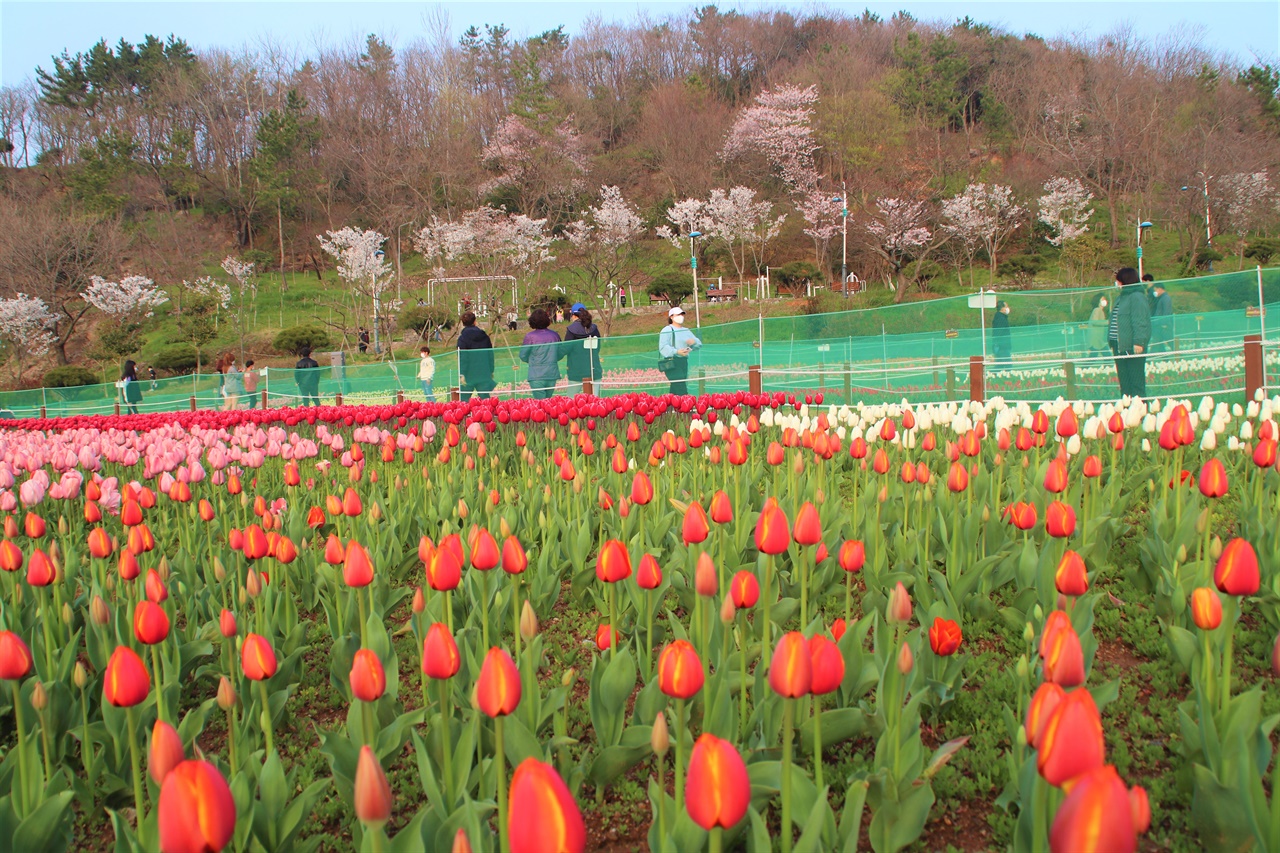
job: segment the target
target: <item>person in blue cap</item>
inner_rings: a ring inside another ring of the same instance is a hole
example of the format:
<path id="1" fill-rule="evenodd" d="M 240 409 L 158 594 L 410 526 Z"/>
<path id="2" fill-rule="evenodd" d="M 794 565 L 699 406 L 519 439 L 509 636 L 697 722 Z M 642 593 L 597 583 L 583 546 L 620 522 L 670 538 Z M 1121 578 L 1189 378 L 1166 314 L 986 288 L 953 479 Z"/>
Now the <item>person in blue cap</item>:
<path id="1" fill-rule="evenodd" d="M 568 377 L 571 383 L 580 383 L 589 377 L 594 383 L 600 380 L 602 373 L 599 347 L 600 331 L 597 325 L 593 322 L 591 314 L 580 301 L 571 306 L 571 322 L 566 331 L 564 338 L 565 342 L 584 341 L 579 344 L 566 344 L 567 354 L 566 364 Z M 595 341 L 586 341 L 594 337 Z"/>

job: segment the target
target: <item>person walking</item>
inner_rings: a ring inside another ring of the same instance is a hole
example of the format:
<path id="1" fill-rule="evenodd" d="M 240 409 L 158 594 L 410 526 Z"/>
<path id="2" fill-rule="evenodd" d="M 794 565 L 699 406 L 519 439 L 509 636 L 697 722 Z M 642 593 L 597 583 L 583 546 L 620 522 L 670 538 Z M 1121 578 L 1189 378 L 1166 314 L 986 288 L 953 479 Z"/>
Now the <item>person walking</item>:
<path id="1" fill-rule="evenodd" d="M 245 361 L 243 376 L 243 384 L 248 408 L 252 409 L 256 408 L 258 401 L 256 394 L 258 386 L 259 377 L 259 373 L 255 368 L 255 361 L 251 359 Z"/>
<path id="2" fill-rule="evenodd" d="M 300 405 L 307 406 L 320 406 L 319 396 L 320 366 L 316 360 L 312 358 L 310 346 L 303 346 L 299 352 L 300 358 L 296 364 L 294 377 L 300 399 Z"/>
<path id="3" fill-rule="evenodd" d="M 687 380 L 689 368 L 688 357 L 693 350 L 701 348 L 702 343 L 691 331 L 684 327 L 686 317 L 683 309 L 677 306 L 668 310 L 668 324 L 659 334 L 659 369 L 666 375 L 670 382 L 670 394 L 680 396 L 688 395 Z"/>
<path id="4" fill-rule="evenodd" d="M 576 303 L 571 309 L 573 322 L 568 326 L 565 335 L 565 342 L 583 342 L 567 345 L 566 370 L 570 383 L 580 383 L 586 379 L 591 379 L 593 383 L 598 382 L 602 375 L 599 346 L 601 335 L 598 327 L 594 322 L 591 314 L 582 303 Z"/>
<path id="5" fill-rule="evenodd" d="M 1173 339 L 1174 311 L 1172 304 L 1172 298 L 1161 282 L 1155 282 L 1152 286 L 1152 329 L 1151 352 L 1167 352 L 1170 348 L 1170 343 Z"/>
<path id="6" fill-rule="evenodd" d="M 488 399 L 495 386 L 493 379 L 494 369 L 493 345 L 489 335 L 476 325 L 476 317 L 473 311 L 465 311 L 460 318 L 463 326 L 457 342 L 460 388 L 460 399 L 465 402 L 471 399 L 473 392 L 481 399 Z"/>
<path id="7" fill-rule="evenodd" d="M 1120 393 L 1122 397 L 1142 398 L 1146 396 L 1145 360 L 1151 337 L 1151 325 L 1150 304 L 1136 270 L 1127 266 L 1117 271 L 1116 280 L 1121 289 L 1113 307 L 1113 322 L 1116 328 L 1116 355 L 1115 362 Z"/>
<path id="8" fill-rule="evenodd" d="M 539 308 L 531 313 L 528 321 L 531 331 L 524 337 L 519 354 L 520 359 L 528 365 L 528 380 L 533 399 L 546 399 L 553 396 L 556 384 L 560 378 L 559 361 L 565 354 L 560 335 L 550 328 L 551 318 L 546 310 Z"/>
<path id="9" fill-rule="evenodd" d="M 120 385 L 127 412 L 134 415 L 139 413 L 138 404 L 142 399 L 141 387 L 137 376 L 135 360 L 126 360 L 123 364 Z"/>
<path id="10" fill-rule="evenodd" d="M 155 391 L 158 387 L 158 379 L 157 372 L 154 365 L 148 366 L 148 370 L 150 381 L 150 390 Z"/>
<path id="11" fill-rule="evenodd" d="M 1011 363 L 1011 333 L 1009 321 L 1010 307 L 1006 301 L 1001 300 L 997 303 L 995 316 L 992 321 L 993 348 L 996 367 L 1009 367 Z"/>
<path id="12" fill-rule="evenodd" d="M 361 354 L 366 353 L 369 347 L 370 337 L 368 330 L 363 327 L 359 327 L 358 334 L 358 350 Z"/>
<path id="13" fill-rule="evenodd" d="M 431 356 L 429 347 L 423 345 L 420 350 L 420 362 L 418 370 L 418 376 L 426 401 L 434 400 L 433 387 L 433 380 L 436 367 L 434 358 Z"/>
<path id="14" fill-rule="evenodd" d="M 1087 341 L 1091 357 L 1104 355 L 1109 349 L 1108 338 L 1110 319 L 1108 310 L 1109 302 L 1106 293 L 1099 295 L 1089 319 L 1087 334 Z"/>
<path id="15" fill-rule="evenodd" d="M 237 409 L 240 397 L 243 393 L 243 387 L 241 371 L 236 367 L 236 361 L 234 355 L 230 353 L 225 353 L 218 363 L 219 369 L 222 374 L 221 391 L 224 402 L 223 410 L 230 411 Z"/>

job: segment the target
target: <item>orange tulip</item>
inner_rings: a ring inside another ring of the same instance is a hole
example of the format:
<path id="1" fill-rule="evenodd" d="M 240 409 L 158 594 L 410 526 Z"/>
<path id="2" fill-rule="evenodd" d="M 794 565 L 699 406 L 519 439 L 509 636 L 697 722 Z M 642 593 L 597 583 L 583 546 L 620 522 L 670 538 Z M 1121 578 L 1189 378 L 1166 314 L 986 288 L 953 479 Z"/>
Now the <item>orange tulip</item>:
<path id="1" fill-rule="evenodd" d="M 353 487 L 348 486 L 345 491 L 341 503 L 342 513 L 349 517 L 355 517 L 360 515 L 364 509 L 359 495 Z"/>
<path id="2" fill-rule="evenodd" d="M 839 552 L 838 561 L 842 569 L 847 572 L 859 571 L 865 564 L 865 546 L 860 540 L 848 540 L 842 544 Z"/>
<path id="3" fill-rule="evenodd" d="M 454 549 L 443 547 L 435 551 L 426 567 L 426 578 L 431 589 L 438 591 L 446 591 L 454 589 L 459 585 L 461 577 L 461 562 Z"/>
<path id="4" fill-rule="evenodd" d="M 705 732 L 698 739 L 691 754 L 686 783 L 687 794 L 685 804 L 689 815 L 697 825 L 708 831 L 716 827 L 730 829 L 737 825 L 746 814 L 751 798 L 751 787 L 745 764 L 741 756 L 731 743 Z"/>
<path id="5" fill-rule="evenodd" d="M 486 528 L 477 528 L 471 546 L 471 566 L 480 571 L 488 571 L 498 567 L 501 561 L 501 555 L 495 539 Z"/>
<path id="6" fill-rule="evenodd" d="M 1060 686 L 1051 682 L 1044 682 L 1039 686 L 1034 694 L 1029 705 L 1024 726 L 1028 743 L 1033 748 L 1038 748 L 1046 724 L 1059 704 L 1066 697 L 1066 691 Z"/>
<path id="7" fill-rule="evenodd" d="M 357 818 L 366 826 L 380 828 L 390 819 L 393 801 L 391 789 L 381 766 L 373 751 L 368 745 L 363 745 L 360 750 L 354 782 L 354 805 Z"/>
<path id="8" fill-rule="evenodd" d="M 1102 470 L 1102 465 L 1100 457 L 1096 455 L 1090 455 L 1085 458 L 1083 465 L 1083 475 L 1087 478 L 1095 478 L 1100 477 Z"/>
<path id="9" fill-rule="evenodd" d="M 601 624 L 597 626 L 594 640 L 597 647 L 600 651 L 605 651 L 614 646 L 622 637 L 616 629 L 611 629 L 608 624 Z"/>
<path id="10" fill-rule="evenodd" d="M 702 664 L 692 644 L 685 640 L 675 640 L 664 648 L 660 656 L 658 667 L 659 679 L 659 687 L 662 693 L 672 698 L 689 699 L 703 687 L 705 676 Z"/>
<path id="11" fill-rule="evenodd" d="M 1059 808 L 1050 831 L 1050 853 L 1132 853 L 1137 847 L 1137 835 L 1128 790 L 1112 765 L 1095 767 L 1071 783 L 1068 795 Z"/>
<path id="12" fill-rule="evenodd" d="M 1055 707 L 1042 728 L 1037 755 L 1037 769 L 1051 785 L 1059 786 L 1103 765 L 1105 760 L 1105 743 L 1099 713 L 1089 690 L 1079 689 L 1068 693 Z"/>
<path id="13" fill-rule="evenodd" d="M 1217 458 L 1212 458 L 1205 462 L 1201 470 L 1198 480 L 1199 490 L 1203 496 L 1213 498 L 1220 498 L 1228 492 L 1228 480 L 1222 461 Z"/>
<path id="14" fill-rule="evenodd" d="M 1211 631 L 1215 629 L 1221 624 L 1223 608 L 1221 600 L 1217 592 L 1209 587 L 1199 587 L 1192 592 L 1191 599 L 1191 610 L 1193 621 L 1200 630 Z"/>
<path id="15" fill-rule="evenodd" d="M 227 782 L 213 765 L 203 760 L 188 760 L 180 763 L 167 774 L 162 786 L 157 807 L 161 853 L 218 853 L 229 844 L 234 834 L 236 819 L 235 803 Z"/>
<path id="16" fill-rule="evenodd" d="M 24 519 L 24 529 L 25 535 L 29 538 L 40 538 L 44 536 L 47 529 L 47 525 L 44 519 L 38 515 L 28 512 Z"/>
<path id="17" fill-rule="evenodd" d="M 641 506 L 646 505 L 652 501 L 654 496 L 654 489 L 648 476 L 645 472 L 641 471 L 636 473 L 632 483 L 630 499 L 632 503 Z"/>
<path id="18" fill-rule="evenodd" d="M 615 583 L 625 579 L 631 575 L 632 571 L 630 555 L 626 545 L 617 539 L 612 539 L 605 542 L 597 556 L 596 574 L 599 580 L 606 583 Z"/>
<path id="19" fill-rule="evenodd" d="M 758 602 L 760 594 L 760 586 L 755 574 L 746 570 L 741 570 L 734 575 L 730 583 L 730 596 L 736 608 L 741 609 L 750 609 Z"/>
<path id="20" fill-rule="evenodd" d="M 797 514 L 793 534 L 795 542 L 803 546 L 810 546 L 818 544 L 822 537 L 819 514 L 815 506 L 810 502 L 806 501 Z"/>
<path id="21" fill-rule="evenodd" d="M 968 485 L 969 477 L 968 472 L 965 466 L 958 462 L 953 462 L 949 470 L 947 484 L 949 491 L 956 493 L 965 491 Z"/>
<path id="22" fill-rule="evenodd" d="M 755 541 L 758 551 L 765 554 L 774 555 L 785 553 L 789 546 L 791 538 L 788 521 L 785 514 L 779 506 L 774 498 L 768 498 L 757 520 L 755 531 Z"/>
<path id="23" fill-rule="evenodd" d="M 1260 584 L 1260 577 L 1257 556 L 1251 544 L 1244 539 L 1236 538 L 1227 543 L 1215 566 L 1214 578 L 1215 584 L 1220 591 L 1227 594 L 1240 596 L 1257 594 Z"/>
<path id="24" fill-rule="evenodd" d="M 528 559 L 525 550 L 517 538 L 513 534 L 504 540 L 501 557 L 501 563 L 503 571 L 512 575 L 518 575 L 524 572 L 528 565 Z"/>
<path id="25" fill-rule="evenodd" d="M 168 637 L 170 630 L 170 621 L 166 612 L 156 604 L 149 600 L 143 600 L 135 607 L 134 620 L 134 628 L 135 636 L 139 642 L 145 645 L 154 645 L 164 641 Z"/>
<path id="26" fill-rule="evenodd" d="M 168 593 L 165 585 L 158 572 L 152 568 L 147 571 L 144 587 L 147 599 L 156 604 L 160 604 L 168 598 Z"/>
<path id="27" fill-rule="evenodd" d="M 460 655 L 454 639 L 443 622 L 436 622 L 431 625 L 427 632 L 423 647 L 422 670 L 429 678 L 440 680 L 452 678 L 458 671 L 460 666 Z"/>
<path id="28" fill-rule="evenodd" d="M 959 648 L 962 642 L 962 632 L 957 622 L 936 616 L 928 634 L 931 649 L 936 655 L 944 657 L 953 655 Z"/>
<path id="29" fill-rule="evenodd" d="M 1060 561 L 1055 574 L 1055 584 L 1057 591 L 1063 595 L 1075 597 L 1084 595 L 1089 590 L 1089 583 L 1087 570 L 1083 560 L 1078 553 L 1072 550 L 1067 550 Z"/>
<path id="30" fill-rule="evenodd" d="M 386 692 L 386 675 L 381 661 L 373 651 L 368 649 L 360 649 L 355 653 L 349 679 L 353 695 L 359 700 L 367 702 L 376 702 Z"/>
<path id="31" fill-rule="evenodd" d="M 1143 834 L 1148 830 L 1150 823 L 1150 808 L 1148 796 L 1144 788 L 1136 785 L 1129 790 L 1129 798 L 1132 817 L 1135 831 L 1139 834 Z"/>
<path id="32" fill-rule="evenodd" d="M 682 538 L 686 546 L 705 541 L 709 534 L 709 524 L 707 516 L 700 503 L 694 501 L 689 504 L 684 516 L 682 528 Z"/>
<path id="33" fill-rule="evenodd" d="M 291 539 L 286 536 L 281 535 L 276 542 L 273 552 L 275 559 L 280 563 L 286 565 L 290 564 L 296 560 L 298 552 L 296 546 Z"/>
<path id="34" fill-rule="evenodd" d="M 197 504 L 199 518 L 206 523 L 210 522 L 216 517 L 211 503 L 206 499 L 201 499 Z"/>
<path id="35" fill-rule="evenodd" d="M 1278 452 L 1278 445 L 1276 439 L 1260 438 L 1253 451 L 1252 459 L 1256 466 L 1263 469 L 1267 469 L 1276 465 Z"/>
<path id="36" fill-rule="evenodd" d="M 511 781 L 508 811 L 508 829 L 510 853 L 582 853 L 586 846 L 586 831 L 579 809 L 570 791 L 553 767 L 531 757 L 525 759 L 516 769 Z"/>
<path id="37" fill-rule="evenodd" d="M 712 521 L 718 524 L 722 525 L 730 523 L 733 519 L 733 511 L 731 502 L 727 494 L 722 491 L 717 491 L 713 496 L 710 505 L 710 516 Z"/>
<path id="38" fill-rule="evenodd" d="M 510 656 L 505 650 L 496 647 L 489 650 L 482 665 L 476 688 L 476 696 L 480 710 L 490 718 L 509 715 L 515 710 L 521 700 L 521 681 L 519 672 Z"/>
<path id="39" fill-rule="evenodd" d="M 18 545 L 10 540 L 7 539 L 0 543 L 0 569 L 11 572 L 18 571 L 22 566 L 24 562 L 24 556 Z"/>
<path id="40" fill-rule="evenodd" d="M 52 562 L 42 550 L 34 549 L 28 562 L 27 583 L 34 587 L 44 587 L 50 585 L 55 579 L 55 572 Z"/>
<path id="41" fill-rule="evenodd" d="M 142 523 L 143 518 L 141 506 L 134 500 L 125 500 L 121 508 L 120 515 L 121 523 L 127 526 L 134 526 Z"/>
<path id="42" fill-rule="evenodd" d="M 124 549 L 121 553 L 118 565 L 118 571 L 121 578 L 126 581 L 132 580 L 139 576 L 141 570 L 136 558 L 132 551 Z"/>
<path id="43" fill-rule="evenodd" d="M 639 567 L 636 573 L 636 582 L 641 589 L 652 590 L 660 586 L 663 580 L 661 568 L 654 557 L 649 554 L 644 554 L 641 559 Z"/>
<path id="44" fill-rule="evenodd" d="M 1074 510 L 1071 506 L 1061 501 L 1056 500 L 1047 505 L 1045 522 L 1046 532 L 1051 536 L 1057 538 L 1068 538 L 1073 534 L 1076 523 L 1076 518 Z"/>
<path id="45" fill-rule="evenodd" d="M 812 674 L 812 661 L 806 641 L 801 632 L 793 631 L 782 636 L 775 649 L 771 661 L 768 676 L 770 686 L 778 695 L 788 698 L 797 698 L 808 694 L 811 690 Z"/>
<path id="46" fill-rule="evenodd" d="M 374 570 L 368 553 L 361 544 L 353 539 L 347 544 L 343 564 L 343 578 L 347 586 L 357 588 L 368 586 L 373 580 Z"/>
<path id="47" fill-rule="evenodd" d="M 695 569 L 695 591 L 697 595 L 705 597 L 714 596 L 718 590 L 718 576 L 716 568 L 712 559 L 708 553 L 702 552 L 698 558 Z"/>
<path id="48" fill-rule="evenodd" d="M 326 542 L 324 553 L 324 561 L 330 565 L 341 565 L 345 560 L 345 549 L 341 541 L 336 534 L 330 534 Z"/>
<path id="49" fill-rule="evenodd" d="M 276 673 L 278 665 L 274 651 L 265 637 L 255 633 L 250 633 L 245 637 L 242 647 L 242 666 L 245 677 L 255 681 L 263 681 L 270 678 Z"/>
<path id="50" fill-rule="evenodd" d="M 229 639 L 235 636 L 237 632 L 237 623 L 234 613 L 224 608 L 220 613 L 219 622 L 219 631 L 223 637 Z"/>
<path id="51" fill-rule="evenodd" d="M 808 649 L 811 661 L 811 677 L 810 692 L 814 695 L 825 695 L 839 688 L 843 681 L 845 673 L 845 663 L 839 647 L 820 632 L 808 640 Z"/>
<path id="52" fill-rule="evenodd" d="M 269 548 L 265 531 L 256 523 L 246 528 L 243 534 L 244 538 L 242 550 L 246 559 L 253 560 L 260 559 L 268 555 Z"/>
<path id="53" fill-rule="evenodd" d="M 117 646 L 107 664 L 104 675 L 104 699 L 115 707 L 133 707 L 144 701 L 150 691 L 150 678 L 143 662 L 136 652 L 125 646 Z"/>
<path id="54" fill-rule="evenodd" d="M 0 680 L 20 680 L 30 673 L 33 663 L 31 652 L 23 640 L 13 631 L 0 631 Z"/>
<path id="55" fill-rule="evenodd" d="M 96 502 L 87 499 L 85 505 L 83 515 L 84 519 L 87 524 L 96 524 L 100 522 L 102 518 L 102 514 Z"/>
<path id="56" fill-rule="evenodd" d="M 183 744 L 177 732 L 170 724 L 158 719 L 154 724 L 148 751 L 148 773 L 157 785 L 162 785 L 169 772 L 185 759 Z"/>
<path id="57" fill-rule="evenodd" d="M 1020 530 L 1029 530 L 1035 527 L 1037 520 L 1037 512 L 1033 503 L 1019 502 L 1008 508 L 1007 512 L 1012 523 Z"/>
<path id="58" fill-rule="evenodd" d="M 1041 650 L 1044 660 L 1044 679 L 1068 688 L 1079 686 L 1085 682 L 1085 668 L 1082 648 L 1078 634 L 1067 618 L 1064 625 L 1052 631 L 1046 626 Z"/>
<path id="59" fill-rule="evenodd" d="M 1073 408 L 1068 407 L 1059 416 L 1056 427 L 1056 432 L 1059 437 L 1067 438 L 1078 434 L 1079 429 L 1078 420 Z"/>

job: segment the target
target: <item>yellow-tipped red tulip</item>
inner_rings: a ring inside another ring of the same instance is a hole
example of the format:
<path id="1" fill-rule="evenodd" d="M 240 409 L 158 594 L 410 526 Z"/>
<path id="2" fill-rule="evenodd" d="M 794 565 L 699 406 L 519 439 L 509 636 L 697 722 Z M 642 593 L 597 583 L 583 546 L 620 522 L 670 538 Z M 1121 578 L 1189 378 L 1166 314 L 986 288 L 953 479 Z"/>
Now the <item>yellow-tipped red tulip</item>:
<path id="1" fill-rule="evenodd" d="M 1221 623 L 1223 614 L 1222 602 L 1217 592 L 1209 587 L 1201 587 L 1194 590 L 1191 596 L 1190 607 L 1194 624 L 1203 631 L 1214 631 Z"/>
<path id="2" fill-rule="evenodd" d="M 1078 597 L 1083 595 L 1089 590 L 1089 581 L 1086 567 L 1083 560 L 1078 553 L 1072 550 L 1067 550 L 1059 562 L 1055 575 L 1055 585 L 1058 592 L 1065 596 Z"/>
<path id="3" fill-rule="evenodd" d="M 710 531 L 707 515 L 699 502 L 695 501 L 690 503 L 685 513 L 682 525 L 682 538 L 685 545 L 701 543 L 707 539 Z"/>
<path id="4" fill-rule="evenodd" d="M 157 807 L 160 853 L 218 853 L 230 843 L 234 834 L 236 822 L 235 802 L 227 782 L 213 765 L 203 760 L 188 760 L 180 763 L 167 774 L 162 786 Z"/>
<path id="5" fill-rule="evenodd" d="M 1198 486 L 1201 494 L 1210 498 L 1220 498 L 1228 492 L 1228 479 L 1222 461 L 1217 458 L 1211 458 L 1204 463 L 1199 475 Z"/>
<path id="6" fill-rule="evenodd" d="M 606 583 L 615 583 L 625 579 L 631 575 L 632 571 L 630 555 L 626 546 L 620 540 L 612 539 L 605 542 L 600 551 L 597 559 L 596 572 L 598 579 Z"/>
<path id="7" fill-rule="evenodd" d="M 476 528 L 473 540 L 470 544 L 471 550 L 471 566 L 480 571 L 488 571 L 498 567 L 501 561 L 501 555 L 495 539 L 486 528 Z"/>
<path id="8" fill-rule="evenodd" d="M 690 758 L 687 780 L 686 810 L 693 821 L 705 830 L 731 829 L 739 823 L 746 814 L 751 798 L 751 787 L 745 764 L 741 756 L 731 743 L 704 732 L 696 742 Z"/>
<path id="9" fill-rule="evenodd" d="M 806 640 L 797 630 L 786 634 L 780 639 L 773 653 L 768 674 L 769 684 L 777 694 L 786 698 L 796 698 L 806 695 L 810 692 L 812 677 L 812 661 Z"/>
<path id="10" fill-rule="evenodd" d="M 791 538 L 787 517 L 774 498 L 768 498 L 757 520 L 755 531 L 755 543 L 760 552 L 769 555 L 778 555 L 786 552 L 790 544 Z"/>
<path id="11" fill-rule="evenodd" d="M 568 788 L 553 767 L 531 757 L 524 760 L 516 769 L 511 781 L 507 826 L 510 853 L 582 853 L 586 846 L 586 831 L 579 809 Z"/>
<path id="12" fill-rule="evenodd" d="M 509 715 L 516 709 L 521 699 L 521 681 L 518 669 L 510 656 L 505 650 L 498 648 L 491 648 L 487 654 L 482 665 L 476 688 L 477 701 L 481 711 L 491 718 Z"/>
<path id="13" fill-rule="evenodd" d="M 1051 682 L 1044 682 L 1037 688 L 1028 706 L 1025 723 L 1025 730 L 1029 746 L 1038 748 L 1046 724 L 1059 704 L 1066 697 L 1066 691 L 1060 686 Z"/>
<path id="14" fill-rule="evenodd" d="M 1050 833 L 1050 853 L 1133 853 L 1137 847 L 1137 835 L 1128 790 L 1112 765 L 1094 767 L 1069 785 L 1069 792 L 1055 816 Z"/>
<path id="15" fill-rule="evenodd" d="M 347 586 L 355 588 L 361 588 L 369 585 L 373 581 L 374 571 L 372 563 L 367 551 L 359 542 L 352 540 L 348 544 L 345 550 L 343 565 L 343 579 Z"/>
<path id="16" fill-rule="evenodd" d="M 1050 714 L 1041 731 L 1037 754 L 1037 769 L 1051 785 L 1059 786 L 1103 765 L 1105 761 L 1105 741 L 1099 713 L 1089 690 L 1077 689 L 1064 696 Z"/>
<path id="17" fill-rule="evenodd" d="M 816 508 L 811 502 L 805 502 L 797 514 L 793 535 L 795 542 L 803 546 L 812 546 L 821 542 L 822 535 L 820 518 Z"/>
<path id="18" fill-rule="evenodd" d="M 1250 543 L 1239 537 L 1228 542 L 1216 564 L 1214 576 L 1215 584 L 1220 591 L 1230 595 L 1243 596 L 1256 594 L 1260 586 L 1260 576 L 1257 555 Z"/>

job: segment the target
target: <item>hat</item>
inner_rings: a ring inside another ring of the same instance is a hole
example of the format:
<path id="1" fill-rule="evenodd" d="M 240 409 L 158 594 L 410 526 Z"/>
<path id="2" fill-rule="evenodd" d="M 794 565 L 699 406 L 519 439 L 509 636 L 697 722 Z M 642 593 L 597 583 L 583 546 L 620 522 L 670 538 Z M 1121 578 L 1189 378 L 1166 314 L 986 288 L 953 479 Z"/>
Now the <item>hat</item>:
<path id="1" fill-rule="evenodd" d="M 585 305 L 580 302 L 576 302 L 570 307 L 570 312 L 575 314 L 585 309 Z"/>
<path id="2" fill-rule="evenodd" d="M 670 309 L 668 313 L 669 318 L 673 318 L 677 316 L 684 315 L 685 311 L 681 307 L 677 306 Z"/>

